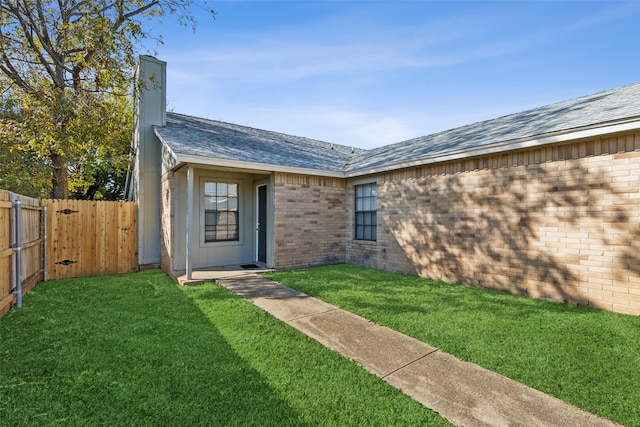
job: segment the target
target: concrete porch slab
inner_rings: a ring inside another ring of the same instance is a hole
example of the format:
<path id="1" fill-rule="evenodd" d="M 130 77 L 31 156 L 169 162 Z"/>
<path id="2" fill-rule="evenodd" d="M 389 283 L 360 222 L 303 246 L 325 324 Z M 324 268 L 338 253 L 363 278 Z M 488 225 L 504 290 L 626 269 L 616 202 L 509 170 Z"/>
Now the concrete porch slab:
<path id="1" fill-rule="evenodd" d="M 217 280 L 217 283 L 225 287 L 235 293 L 251 301 L 257 306 L 286 322 L 302 317 L 309 316 L 337 309 L 336 307 L 317 299 L 259 276 L 255 275 L 252 277 L 242 277 L 241 281 L 235 277 Z"/>
<path id="2" fill-rule="evenodd" d="M 245 269 L 240 264 L 232 265 L 199 269 L 192 271 L 192 279 L 187 279 L 186 271 L 173 271 L 170 275 L 174 281 L 182 285 L 188 286 L 217 281 L 226 278 L 241 278 L 255 276 L 255 273 L 260 273 L 272 271 L 273 270 L 267 268 Z"/>

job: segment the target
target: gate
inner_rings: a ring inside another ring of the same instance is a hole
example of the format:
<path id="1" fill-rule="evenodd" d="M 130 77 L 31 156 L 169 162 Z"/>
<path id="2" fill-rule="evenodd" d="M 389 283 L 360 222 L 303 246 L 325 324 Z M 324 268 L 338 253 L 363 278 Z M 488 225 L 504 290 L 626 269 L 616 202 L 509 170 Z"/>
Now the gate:
<path id="1" fill-rule="evenodd" d="M 47 264 L 46 269 L 49 280 L 65 278 L 94 276 L 132 272 L 138 270 L 137 249 L 137 202 L 116 202 L 73 200 L 62 200 L 44 199 L 41 204 L 47 207 Z"/>

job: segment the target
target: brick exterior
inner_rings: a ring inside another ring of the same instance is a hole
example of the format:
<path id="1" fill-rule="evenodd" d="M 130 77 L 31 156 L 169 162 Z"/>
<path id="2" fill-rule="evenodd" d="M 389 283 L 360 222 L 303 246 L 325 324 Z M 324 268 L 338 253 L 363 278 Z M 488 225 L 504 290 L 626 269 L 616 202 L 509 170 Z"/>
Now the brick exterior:
<path id="1" fill-rule="evenodd" d="M 161 261 L 161 269 L 167 274 L 172 275 L 173 257 L 173 249 L 174 209 L 173 197 L 174 191 L 174 172 L 170 171 L 162 176 L 161 181 L 161 249 L 160 257 Z"/>
<path id="2" fill-rule="evenodd" d="M 274 177 L 274 252 L 275 268 L 282 269 L 341 263 L 345 263 L 345 230 L 347 222 L 345 200 L 346 179 L 328 178 L 292 174 L 276 173 Z"/>
<path id="3" fill-rule="evenodd" d="M 351 263 L 458 283 L 495 289 L 545 299 L 640 315 L 640 133 L 599 140 L 522 151 L 389 172 L 378 176 L 378 241 L 372 244 L 351 241 L 353 222 L 353 185 L 347 185 L 348 235 L 346 260 Z"/>
<path id="4" fill-rule="evenodd" d="M 344 262 L 425 277 L 624 313 L 640 315 L 640 134 L 629 134 L 604 139 L 532 149 L 392 171 L 373 176 L 378 188 L 377 242 L 354 241 L 354 183 L 363 179 L 353 180 L 281 173 L 273 174 L 274 228 L 273 256 L 275 269 L 287 269 Z M 162 177 L 162 204 L 161 267 L 169 273 L 172 264 L 174 177 L 170 172 Z"/>

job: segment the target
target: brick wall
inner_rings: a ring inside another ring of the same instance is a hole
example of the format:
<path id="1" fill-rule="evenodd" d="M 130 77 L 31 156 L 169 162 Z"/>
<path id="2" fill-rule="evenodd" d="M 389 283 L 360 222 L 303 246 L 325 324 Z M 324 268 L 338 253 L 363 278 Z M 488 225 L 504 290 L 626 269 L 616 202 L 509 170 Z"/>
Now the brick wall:
<path id="1" fill-rule="evenodd" d="M 274 253 L 275 267 L 280 269 L 304 267 L 315 265 L 345 263 L 345 237 L 346 219 L 345 192 L 346 180 L 343 179 L 276 173 L 274 177 L 274 202 L 275 206 L 274 221 Z"/>
<path id="2" fill-rule="evenodd" d="M 352 242 L 349 235 L 347 262 L 476 286 L 492 288 L 533 297 L 640 315 L 640 133 L 604 139 L 516 152 L 388 172 L 378 176 L 378 242 L 366 245 Z M 347 203 L 350 225 L 353 220 L 352 201 Z"/>
<path id="3" fill-rule="evenodd" d="M 174 214 L 173 207 L 174 179 L 174 172 L 170 171 L 163 175 L 161 179 L 161 214 L 161 247 L 160 249 L 161 269 L 168 274 L 171 274 L 173 263 L 173 223 Z"/>

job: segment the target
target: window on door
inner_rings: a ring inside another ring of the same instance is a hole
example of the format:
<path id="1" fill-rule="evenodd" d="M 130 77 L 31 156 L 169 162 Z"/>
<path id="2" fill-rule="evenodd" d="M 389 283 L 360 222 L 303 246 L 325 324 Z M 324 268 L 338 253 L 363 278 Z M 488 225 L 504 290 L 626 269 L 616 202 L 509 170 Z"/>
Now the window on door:
<path id="1" fill-rule="evenodd" d="M 376 183 L 369 183 L 355 186 L 355 240 L 361 240 L 376 241 L 377 237 L 377 188 Z"/>
<path id="2" fill-rule="evenodd" d="M 215 182 L 205 182 L 204 187 L 204 242 L 214 242 L 239 241 L 239 221 L 238 184 L 233 183 Z"/>

